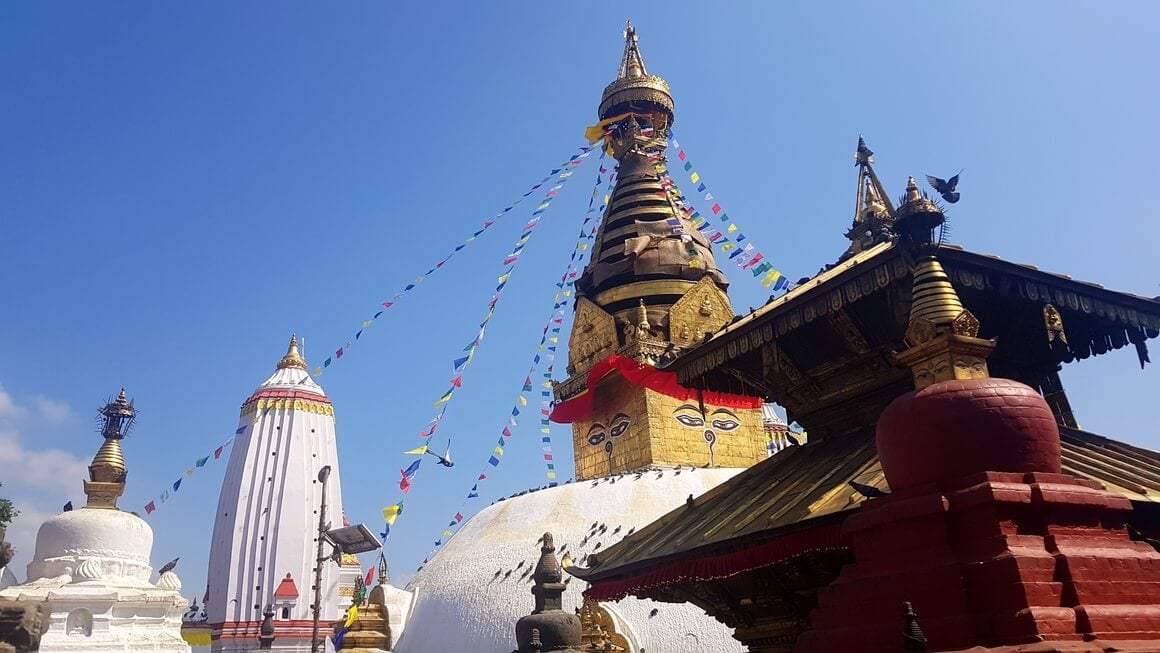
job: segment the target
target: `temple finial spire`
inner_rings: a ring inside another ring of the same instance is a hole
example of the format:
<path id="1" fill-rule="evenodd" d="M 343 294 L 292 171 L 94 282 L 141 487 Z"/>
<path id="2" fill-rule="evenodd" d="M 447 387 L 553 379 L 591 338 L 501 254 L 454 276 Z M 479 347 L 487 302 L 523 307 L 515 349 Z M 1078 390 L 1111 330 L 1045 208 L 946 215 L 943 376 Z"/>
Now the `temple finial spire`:
<path id="1" fill-rule="evenodd" d="M 89 466 L 90 479 L 84 482 L 84 491 L 87 497 L 86 508 L 117 509 L 116 500 L 123 494 L 127 470 L 120 443 L 132 425 L 136 415 L 135 407 L 127 400 L 124 388 L 122 388 L 117 398 L 100 409 L 101 421 L 101 433 L 104 441 Z"/>
<path id="2" fill-rule="evenodd" d="M 299 353 L 298 345 L 296 335 L 292 335 L 287 352 L 277 365 L 277 369 L 294 368 L 306 370 L 307 366 L 305 361 Z"/>
<path id="3" fill-rule="evenodd" d="M 642 77 L 648 75 L 638 44 L 638 37 L 630 19 L 623 33 L 625 40 L 625 48 L 618 74 L 618 79 Z"/>

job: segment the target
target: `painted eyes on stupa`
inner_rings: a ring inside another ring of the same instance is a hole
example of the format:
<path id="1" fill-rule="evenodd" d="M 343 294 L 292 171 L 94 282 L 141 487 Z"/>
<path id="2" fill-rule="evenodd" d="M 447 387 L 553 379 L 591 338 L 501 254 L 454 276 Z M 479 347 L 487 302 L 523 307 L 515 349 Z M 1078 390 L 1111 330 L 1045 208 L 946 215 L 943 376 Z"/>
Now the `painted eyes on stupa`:
<path id="1" fill-rule="evenodd" d="M 674 416 L 677 421 L 683 425 L 688 427 L 695 428 L 700 427 L 704 425 L 704 420 L 697 416 L 683 414 L 679 414 Z"/>
<path id="2" fill-rule="evenodd" d="M 614 417 L 608 434 L 613 438 L 622 436 L 627 430 L 631 422 L 630 418 L 624 414 L 619 414 Z"/>
<path id="3" fill-rule="evenodd" d="M 600 445 L 606 438 L 605 427 L 599 423 L 594 423 L 590 428 L 587 438 L 588 443 L 593 446 Z"/>
<path id="4" fill-rule="evenodd" d="M 727 432 L 735 430 L 740 427 L 740 423 L 736 419 L 728 418 L 724 418 L 720 419 L 715 419 L 711 421 L 712 428 L 722 432 Z"/>

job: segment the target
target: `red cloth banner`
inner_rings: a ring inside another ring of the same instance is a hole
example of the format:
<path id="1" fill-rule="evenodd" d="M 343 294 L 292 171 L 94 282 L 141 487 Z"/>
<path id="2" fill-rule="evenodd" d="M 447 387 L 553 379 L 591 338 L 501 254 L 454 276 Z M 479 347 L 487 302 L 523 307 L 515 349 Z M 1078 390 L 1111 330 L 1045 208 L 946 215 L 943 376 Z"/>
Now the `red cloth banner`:
<path id="1" fill-rule="evenodd" d="M 699 391 L 679 384 L 675 373 L 663 371 L 649 365 L 618 355 L 613 355 L 595 364 L 587 377 L 587 388 L 580 394 L 555 406 L 550 417 L 553 422 L 564 424 L 571 423 L 589 414 L 593 404 L 592 388 L 607 375 L 617 372 L 630 383 L 685 401 L 691 401 L 699 398 Z M 706 390 L 703 394 L 704 403 L 719 407 L 756 409 L 762 407 L 762 398 L 745 395 L 737 395 Z"/>

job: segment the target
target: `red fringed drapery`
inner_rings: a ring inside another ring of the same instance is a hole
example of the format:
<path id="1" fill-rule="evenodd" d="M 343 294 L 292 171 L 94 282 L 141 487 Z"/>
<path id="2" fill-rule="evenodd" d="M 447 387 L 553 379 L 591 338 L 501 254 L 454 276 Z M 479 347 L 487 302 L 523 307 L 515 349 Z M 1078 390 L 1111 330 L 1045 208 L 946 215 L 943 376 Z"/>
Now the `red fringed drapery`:
<path id="1" fill-rule="evenodd" d="M 618 355 L 613 355 L 594 365 L 587 378 L 587 388 L 580 394 L 555 406 L 550 417 L 553 422 L 567 424 L 584 417 L 591 411 L 593 403 L 592 389 L 605 376 L 617 372 L 630 383 L 685 401 L 698 400 L 699 390 L 680 385 L 675 373 L 659 370 L 652 366 Z M 714 406 L 733 408 L 761 408 L 762 398 L 706 390 L 703 394 L 704 402 Z"/>
<path id="2" fill-rule="evenodd" d="M 849 542 L 842 536 L 842 524 L 838 523 L 809 529 L 786 535 L 752 548 L 730 553 L 687 560 L 678 560 L 665 565 L 654 571 L 625 579 L 596 582 L 583 592 L 585 596 L 600 601 L 615 601 L 631 595 L 647 599 L 652 590 L 668 585 L 691 581 L 703 581 L 723 578 L 767 566 L 810 551 L 839 549 L 849 547 Z"/>

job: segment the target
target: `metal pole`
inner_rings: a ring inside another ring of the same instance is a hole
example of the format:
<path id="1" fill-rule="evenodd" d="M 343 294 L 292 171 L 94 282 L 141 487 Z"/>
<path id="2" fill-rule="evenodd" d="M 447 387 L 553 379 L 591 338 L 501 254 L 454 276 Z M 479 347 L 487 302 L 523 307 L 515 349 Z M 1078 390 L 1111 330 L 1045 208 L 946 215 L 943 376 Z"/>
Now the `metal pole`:
<path id="1" fill-rule="evenodd" d="M 311 653 L 319 653 L 319 629 L 322 587 L 322 566 L 328 557 L 323 555 L 325 541 L 327 500 L 327 482 L 331 469 L 328 464 L 319 471 L 318 479 L 322 486 L 322 499 L 319 511 L 319 518 L 317 534 L 317 545 L 316 564 L 314 582 L 314 602 L 312 607 L 313 617 L 311 648 Z"/>

